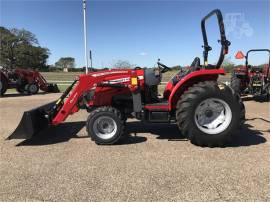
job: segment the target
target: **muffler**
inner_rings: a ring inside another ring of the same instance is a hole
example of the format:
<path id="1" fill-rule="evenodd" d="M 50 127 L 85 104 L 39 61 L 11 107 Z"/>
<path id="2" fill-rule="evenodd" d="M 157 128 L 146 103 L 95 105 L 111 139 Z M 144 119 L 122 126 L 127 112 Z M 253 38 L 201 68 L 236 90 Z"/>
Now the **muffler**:
<path id="1" fill-rule="evenodd" d="M 13 139 L 30 139 L 41 131 L 50 126 L 50 120 L 48 117 L 49 112 L 52 111 L 53 107 L 56 103 L 56 101 L 53 102 L 49 103 L 39 107 L 33 109 L 28 111 L 25 111 L 19 124 L 13 133 L 7 138 L 8 140 Z"/>

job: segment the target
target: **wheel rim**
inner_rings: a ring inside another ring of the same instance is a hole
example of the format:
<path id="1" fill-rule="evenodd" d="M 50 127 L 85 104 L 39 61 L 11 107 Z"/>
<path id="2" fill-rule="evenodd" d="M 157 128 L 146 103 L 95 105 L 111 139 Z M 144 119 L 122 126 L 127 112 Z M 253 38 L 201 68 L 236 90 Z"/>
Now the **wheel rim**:
<path id="1" fill-rule="evenodd" d="M 93 126 L 94 133 L 100 138 L 103 139 L 109 139 L 113 137 L 116 133 L 117 131 L 117 125 L 115 121 L 115 120 L 110 117 L 106 116 L 103 116 L 99 117 L 94 121 Z"/>
<path id="2" fill-rule="evenodd" d="M 218 134 L 226 130 L 230 124 L 232 119 L 232 112 L 228 104 L 224 101 L 220 99 L 216 98 L 208 98 L 200 103 L 196 108 L 195 111 L 195 116 L 194 116 L 197 127 L 203 132 L 209 134 Z"/>
<path id="3" fill-rule="evenodd" d="M 31 93 L 35 93 L 37 90 L 37 86 L 34 84 L 33 84 L 29 86 L 29 90 Z"/>

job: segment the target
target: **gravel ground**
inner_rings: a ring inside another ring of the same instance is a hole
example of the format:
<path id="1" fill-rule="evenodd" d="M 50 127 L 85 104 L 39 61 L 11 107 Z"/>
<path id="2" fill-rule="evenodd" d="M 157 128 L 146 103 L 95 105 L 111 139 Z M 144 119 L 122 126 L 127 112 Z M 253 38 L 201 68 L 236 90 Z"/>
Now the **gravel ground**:
<path id="1" fill-rule="evenodd" d="M 0 201 L 270 201 L 270 103 L 261 103 L 246 99 L 247 121 L 245 126 L 236 136 L 233 143 L 224 148 L 203 148 L 194 146 L 180 136 L 175 125 L 144 125 L 132 120 L 128 123 L 129 137 L 123 139 L 118 145 L 110 146 L 97 146 L 88 138 L 84 127 L 87 113 L 82 111 L 72 116 L 63 124 L 56 128 L 46 131 L 40 136 L 30 141 L 13 140 L 9 141 L 4 141 L 18 124 L 24 111 L 51 101 L 55 100 L 60 94 L 41 94 L 33 96 L 22 96 L 10 95 L 0 99 L 0 177 Z"/>

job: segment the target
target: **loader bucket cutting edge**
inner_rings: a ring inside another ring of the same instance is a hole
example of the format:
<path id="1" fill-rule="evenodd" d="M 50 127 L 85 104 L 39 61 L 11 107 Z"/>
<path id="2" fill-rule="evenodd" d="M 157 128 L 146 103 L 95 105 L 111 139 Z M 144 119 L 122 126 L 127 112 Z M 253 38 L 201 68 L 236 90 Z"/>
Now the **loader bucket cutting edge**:
<path id="1" fill-rule="evenodd" d="M 24 112 L 21 120 L 19 124 L 13 133 L 7 138 L 8 140 L 13 139 L 30 139 L 41 131 L 48 127 L 49 127 L 49 121 L 45 116 L 47 111 L 49 110 L 55 105 L 56 101 L 52 102 L 44 105 L 25 112 Z"/>

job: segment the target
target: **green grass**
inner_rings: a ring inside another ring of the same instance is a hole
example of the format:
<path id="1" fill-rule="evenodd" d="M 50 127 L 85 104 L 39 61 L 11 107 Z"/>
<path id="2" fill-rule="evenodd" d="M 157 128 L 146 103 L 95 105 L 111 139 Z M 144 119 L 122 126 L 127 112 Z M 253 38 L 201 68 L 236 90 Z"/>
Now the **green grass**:
<path id="1" fill-rule="evenodd" d="M 49 80 L 58 81 L 74 81 L 76 76 L 81 75 L 79 74 L 83 74 L 83 72 L 41 72 L 42 75 L 46 80 L 51 81 Z"/>
<path id="2" fill-rule="evenodd" d="M 64 92 L 68 87 L 68 85 L 65 85 L 57 84 L 60 91 L 60 92 Z"/>
<path id="3" fill-rule="evenodd" d="M 16 89 L 8 89 L 6 92 L 6 94 L 9 93 L 13 94 L 18 92 L 17 91 Z"/>

